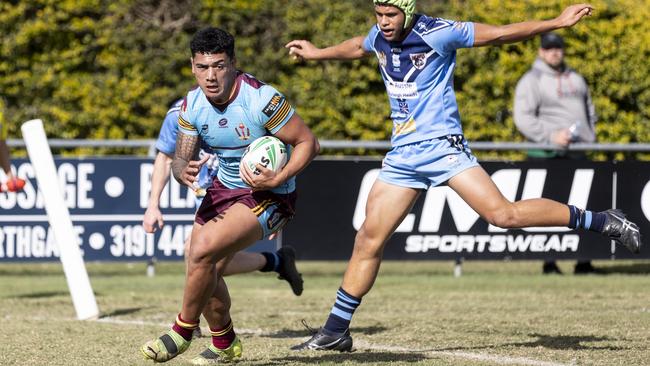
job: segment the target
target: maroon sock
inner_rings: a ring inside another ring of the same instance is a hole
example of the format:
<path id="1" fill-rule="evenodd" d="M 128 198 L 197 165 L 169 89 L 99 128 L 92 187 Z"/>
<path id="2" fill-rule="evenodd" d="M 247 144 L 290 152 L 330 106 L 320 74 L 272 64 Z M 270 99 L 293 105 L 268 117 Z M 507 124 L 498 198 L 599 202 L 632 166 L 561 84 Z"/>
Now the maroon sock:
<path id="1" fill-rule="evenodd" d="M 216 348 L 221 349 L 227 349 L 231 345 L 234 340 L 236 336 L 233 326 L 232 321 L 229 321 L 227 325 L 223 328 L 219 328 L 213 329 L 215 328 L 210 327 L 212 338 L 212 343 Z"/>
<path id="2" fill-rule="evenodd" d="M 179 313 L 174 324 L 171 329 L 183 337 L 186 341 L 191 341 L 194 329 L 198 328 L 199 324 L 199 320 L 194 321 L 190 322 L 182 319 L 180 313 Z"/>

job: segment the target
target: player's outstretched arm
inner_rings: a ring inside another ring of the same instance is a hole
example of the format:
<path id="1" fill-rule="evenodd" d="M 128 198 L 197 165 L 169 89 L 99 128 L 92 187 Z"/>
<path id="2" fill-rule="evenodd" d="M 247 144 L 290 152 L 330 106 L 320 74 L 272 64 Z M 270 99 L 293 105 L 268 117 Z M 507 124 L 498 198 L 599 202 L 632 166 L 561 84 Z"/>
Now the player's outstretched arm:
<path id="1" fill-rule="evenodd" d="M 516 42 L 530 38 L 538 34 L 555 30 L 556 29 L 570 27 L 574 25 L 584 17 L 591 15 L 593 8 L 591 4 L 576 4 L 568 7 L 557 17 L 553 19 L 542 21 L 529 21 L 499 26 L 495 26 L 479 23 L 475 23 L 475 35 L 474 46 L 497 45 Z"/>
<path id="2" fill-rule="evenodd" d="M 156 156 L 154 163 L 151 181 L 151 191 L 147 208 L 143 217 L 143 228 L 147 233 L 151 233 L 155 232 L 157 228 L 162 228 L 164 224 L 163 217 L 159 207 L 160 197 L 165 185 L 170 177 L 171 165 L 173 158 L 159 151 Z"/>
<path id="3" fill-rule="evenodd" d="M 289 49 L 289 54 L 296 59 L 307 60 L 352 60 L 361 58 L 367 55 L 367 54 L 363 48 L 364 37 L 358 36 L 347 40 L 339 44 L 325 48 L 317 48 L 310 42 L 306 40 L 293 40 L 284 47 Z"/>

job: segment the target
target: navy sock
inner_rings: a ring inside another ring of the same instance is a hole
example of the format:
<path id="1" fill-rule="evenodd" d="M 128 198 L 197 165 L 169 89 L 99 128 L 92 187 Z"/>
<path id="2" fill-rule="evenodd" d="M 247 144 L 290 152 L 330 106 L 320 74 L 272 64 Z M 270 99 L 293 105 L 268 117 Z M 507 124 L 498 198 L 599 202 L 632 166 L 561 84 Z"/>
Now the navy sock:
<path id="1" fill-rule="evenodd" d="M 572 205 L 568 205 L 570 212 L 570 219 L 568 227 L 573 229 L 578 228 L 586 229 L 592 231 L 602 233 L 605 222 L 606 216 L 604 213 L 585 210 L 580 209 Z"/>
<path id="2" fill-rule="evenodd" d="M 261 272 L 265 272 L 276 271 L 279 267 L 281 258 L 276 253 L 266 252 L 262 252 L 261 254 L 265 257 L 266 261 L 266 263 L 262 269 L 260 269 Z"/>
<path id="3" fill-rule="evenodd" d="M 333 333 L 341 334 L 348 330 L 351 320 L 355 310 L 360 305 L 361 299 L 353 296 L 349 294 L 341 288 L 337 292 L 337 297 L 334 305 L 324 326 L 324 329 Z"/>

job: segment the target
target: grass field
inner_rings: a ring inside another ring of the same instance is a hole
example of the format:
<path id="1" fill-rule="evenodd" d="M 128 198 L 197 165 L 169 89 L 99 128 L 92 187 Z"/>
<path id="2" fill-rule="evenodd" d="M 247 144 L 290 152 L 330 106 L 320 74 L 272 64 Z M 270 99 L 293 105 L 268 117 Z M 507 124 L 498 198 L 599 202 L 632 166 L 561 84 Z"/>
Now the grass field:
<path id="1" fill-rule="evenodd" d="M 594 262 L 607 274 L 580 276 L 542 276 L 540 262 L 465 262 L 463 277 L 453 278 L 451 262 L 385 262 L 375 286 L 356 313 L 352 326 L 356 352 L 345 354 L 325 352 L 292 352 L 288 348 L 310 335 L 301 323 L 302 318 L 314 327 L 321 326 L 330 309 L 344 269 L 345 263 L 299 262 L 305 281 L 305 293 L 300 297 L 293 296 L 286 283 L 269 274 L 256 273 L 228 278 L 233 304 L 233 321 L 244 344 L 244 357 L 240 364 L 250 365 L 323 364 L 359 365 L 646 365 L 650 364 L 650 262 Z M 182 263 L 158 263 L 155 277 L 145 277 L 145 264 L 107 264 L 91 263 L 87 265 L 102 315 L 100 321 L 77 321 L 60 264 L 0 264 L 0 313 L 3 319 L 0 365 L 145 365 L 138 349 L 140 345 L 166 331 L 180 308 L 183 280 Z M 208 344 L 209 337 L 195 340 L 190 349 L 169 364 L 185 364 Z M 572 262 L 559 262 L 565 273 L 571 273 Z"/>

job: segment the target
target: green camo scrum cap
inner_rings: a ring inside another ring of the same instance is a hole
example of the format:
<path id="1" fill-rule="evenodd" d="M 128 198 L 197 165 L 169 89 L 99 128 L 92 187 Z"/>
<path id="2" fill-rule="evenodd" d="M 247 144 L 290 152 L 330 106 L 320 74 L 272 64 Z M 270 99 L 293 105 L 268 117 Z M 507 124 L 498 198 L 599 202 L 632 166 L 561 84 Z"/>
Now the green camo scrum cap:
<path id="1" fill-rule="evenodd" d="M 415 13 L 416 0 L 373 0 L 374 5 L 389 5 L 394 6 L 400 9 L 405 15 L 405 22 L 404 27 L 405 29 L 409 27 L 414 17 Z"/>

